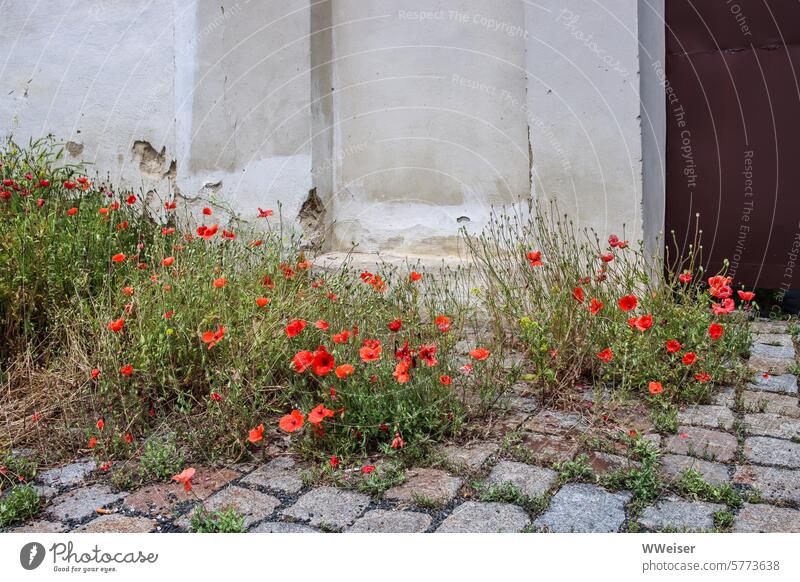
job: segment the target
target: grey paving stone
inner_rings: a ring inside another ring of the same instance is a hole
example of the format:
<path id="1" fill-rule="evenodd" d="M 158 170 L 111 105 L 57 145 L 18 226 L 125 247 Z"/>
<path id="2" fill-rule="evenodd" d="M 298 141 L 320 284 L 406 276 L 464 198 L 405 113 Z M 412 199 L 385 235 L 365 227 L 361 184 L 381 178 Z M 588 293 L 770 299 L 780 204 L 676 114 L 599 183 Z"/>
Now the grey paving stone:
<path id="1" fill-rule="evenodd" d="M 760 333 L 753 336 L 753 343 L 758 344 L 777 345 L 791 347 L 793 346 L 793 340 L 791 335 L 787 333 Z"/>
<path id="2" fill-rule="evenodd" d="M 750 413 L 766 413 L 777 414 L 793 418 L 800 419 L 800 408 L 797 396 L 776 393 L 745 390 L 742 393 L 742 399 L 745 412 Z"/>
<path id="3" fill-rule="evenodd" d="M 785 440 L 768 437 L 757 437 L 746 438 L 744 446 L 744 454 L 747 459 L 753 463 L 763 465 L 775 465 L 795 469 L 800 468 L 800 444 Z"/>
<path id="4" fill-rule="evenodd" d="M 589 426 L 585 418 L 579 414 L 563 412 L 564 411 L 544 409 L 537 413 L 522 424 L 522 429 L 533 432 L 552 436 L 557 435 L 563 436 L 568 434 L 575 435 L 579 434 L 588 430 Z"/>
<path id="5" fill-rule="evenodd" d="M 722 406 L 733 407 L 735 402 L 735 388 L 731 387 L 725 387 L 720 390 L 714 397 L 714 404 Z"/>
<path id="6" fill-rule="evenodd" d="M 732 410 L 726 406 L 712 405 L 694 405 L 687 407 L 678 413 L 678 421 L 680 424 L 705 427 L 715 429 L 715 428 L 730 429 L 734 423 L 734 416 Z"/>
<path id="7" fill-rule="evenodd" d="M 572 460 L 580 449 L 580 445 L 576 439 L 567 437 L 529 432 L 522 436 L 523 445 L 531 454 L 535 461 L 545 464 L 550 464 Z"/>
<path id="8" fill-rule="evenodd" d="M 37 476 L 36 481 L 44 485 L 54 487 L 70 487 L 82 483 L 92 472 L 96 470 L 96 463 L 94 459 L 90 458 L 85 458 L 72 463 L 45 471 L 41 473 Z"/>
<path id="9" fill-rule="evenodd" d="M 666 454 L 660 457 L 662 478 L 670 482 L 676 482 L 687 470 L 692 469 L 700 473 L 705 481 L 710 484 L 716 486 L 720 486 L 730 482 L 730 479 L 728 467 L 722 464 L 695 458 L 690 456 Z"/>
<path id="10" fill-rule="evenodd" d="M 755 342 L 751 347 L 751 357 L 759 357 L 767 359 L 782 360 L 794 360 L 796 355 L 793 344 L 789 340 L 788 344 L 784 343 L 780 345 L 770 345 L 768 344 Z"/>
<path id="11" fill-rule="evenodd" d="M 728 433 L 696 427 L 679 426 L 676 434 L 668 437 L 664 443 L 664 447 L 667 451 L 675 454 L 696 456 L 705 459 L 726 462 L 734 459 L 738 445 L 736 438 Z"/>
<path id="12" fill-rule="evenodd" d="M 206 510 L 212 512 L 229 508 L 233 508 L 244 517 L 244 527 L 248 528 L 255 523 L 270 516 L 281 502 L 273 496 L 249 489 L 237 486 L 231 486 L 217 492 L 202 503 Z"/>
<path id="13" fill-rule="evenodd" d="M 248 531 L 255 533 L 322 533 L 318 529 L 302 524 L 282 522 L 262 522 Z"/>
<path id="14" fill-rule="evenodd" d="M 800 437 L 800 419 L 791 418 L 775 414 L 765 413 L 756 413 L 752 414 L 746 414 L 743 421 L 745 430 L 748 434 L 774 437 L 776 438 L 789 439 L 796 437 Z"/>
<path id="15" fill-rule="evenodd" d="M 775 375 L 784 375 L 791 369 L 795 362 L 795 359 L 783 359 L 769 358 L 758 355 L 751 355 L 748 361 L 748 367 L 752 370 L 758 372 L 766 372 Z"/>
<path id="16" fill-rule="evenodd" d="M 490 456 L 498 450 L 499 446 L 497 443 L 489 442 L 475 442 L 465 445 L 450 445 L 440 448 L 440 451 L 446 461 L 455 467 L 465 469 L 469 471 L 476 471 L 482 467 Z"/>
<path id="17" fill-rule="evenodd" d="M 41 521 L 36 521 L 14 528 L 9 531 L 16 533 L 63 533 L 68 531 L 67 525 L 57 522 L 43 520 Z"/>
<path id="18" fill-rule="evenodd" d="M 732 480 L 734 484 L 752 487 L 759 491 L 765 501 L 778 503 L 787 502 L 800 504 L 800 471 L 778 468 L 753 465 L 738 466 L 735 471 Z"/>
<path id="19" fill-rule="evenodd" d="M 440 505 L 444 505 L 454 498 L 463 482 L 460 478 L 453 476 L 443 470 L 425 468 L 406 471 L 406 480 L 400 485 L 390 488 L 384 495 L 384 499 L 394 500 L 404 502 L 413 502 L 418 501 Z"/>
<path id="20" fill-rule="evenodd" d="M 752 334 L 783 334 L 787 333 L 788 327 L 788 322 L 769 319 L 761 319 L 751 323 L 750 325 Z"/>
<path id="21" fill-rule="evenodd" d="M 97 509 L 113 503 L 125 497 L 125 493 L 115 493 L 108 487 L 104 485 L 95 485 L 88 487 L 75 489 L 60 495 L 52 500 L 52 504 L 46 512 L 60 521 L 72 520 L 79 521 L 95 514 Z"/>
<path id="22" fill-rule="evenodd" d="M 347 531 L 351 533 L 420 533 L 425 531 L 430 527 L 432 519 L 428 514 L 410 511 L 371 510 L 367 512 L 354 523 Z"/>
<path id="23" fill-rule="evenodd" d="M 295 459 L 287 456 L 283 456 L 274 459 L 250 473 L 240 480 L 240 483 L 259 486 L 284 493 L 293 494 L 299 492 L 303 486 L 303 482 L 296 467 Z"/>
<path id="24" fill-rule="evenodd" d="M 488 486 L 505 483 L 510 483 L 519 489 L 522 493 L 531 498 L 535 498 L 546 493 L 558 481 L 558 475 L 554 470 L 511 461 L 500 461 L 492 470 L 485 482 Z"/>
<path id="25" fill-rule="evenodd" d="M 680 531 L 705 531 L 714 529 L 714 512 L 726 509 L 726 505 L 697 501 L 689 501 L 676 497 L 668 497 L 651 506 L 645 508 L 639 517 L 638 522 L 647 529 L 659 531 L 666 529 L 672 529 Z"/>
<path id="26" fill-rule="evenodd" d="M 738 533 L 800 533 L 800 511 L 795 509 L 776 507 L 764 504 L 744 504 L 736 517 L 734 524 L 734 531 Z"/>
<path id="27" fill-rule="evenodd" d="M 101 516 L 75 529 L 74 532 L 83 533 L 146 533 L 151 532 L 155 529 L 157 524 L 154 520 L 141 517 L 134 517 L 117 514 Z"/>
<path id="28" fill-rule="evenodd" d="M 587 484 L 567 484 L 556 493 L 547 511 L 534 521 L 534 527 L 553 532 L 617 532 L 625 520 L 625 505 L 631 498 L 631 492 L 612 493 L 596 486 Z"/>
<path id="29" fill-rule="evenodd" d="M 320 487 L 304 494 L 294 505 L 283 511 L 285 517 L 308 522 L 313 526 L 323 526 L 340 530 L 348 526 L 361 515 L 370 502 L 370 498 L 366 495 L 350 491 L 327 487 Z"/>
<path id="30" fill-rule="evenodd" d="M 622 470 L 627 470 L 641 466 L 639 463 L 621 455 L 597 451 L 592 451 L 587 455 L 589 464 L 596 475 L 602 475 L 611 471 Z"/>
<path id="31" fill-rule="evenodd" d="M 470 501 L 457 506 L 438 528 L 436 533 L 513 533 L 521 531 L 531 523 L 527 514 L 518 506 L 506 503 L 486 502 L 474 502 Z"/>
<path id="32" fill-rule="evenodd" d="M 762 391 L 798 395 L 798 390 L 797 377 L 791 374 L 775 375 L 769 375 L 765 378 L 762 374 L 756 374 L 751 382 L 746 385 L 749 390 Z"/>

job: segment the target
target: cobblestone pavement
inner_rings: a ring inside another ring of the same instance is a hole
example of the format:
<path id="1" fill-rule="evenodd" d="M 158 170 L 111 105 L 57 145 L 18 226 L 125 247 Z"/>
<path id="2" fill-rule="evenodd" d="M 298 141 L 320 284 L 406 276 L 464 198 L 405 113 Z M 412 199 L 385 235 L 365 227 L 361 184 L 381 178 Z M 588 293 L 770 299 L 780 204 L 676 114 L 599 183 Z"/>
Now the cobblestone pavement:
<path id="1" fill-rule="evenodd" d="M 759 321 L 753 324 L 754 342 L 750 363 L 754 376 L 745 386 L 719 389 L 712 404 L 690 406 L 680 411 L 676 435 L 658 436 L 640 403 L 614 403 L 608 394 L 586 388 L 582 394 L 585 413 L 570 413 L 542 408 L 518 386 L 508 411 L 491 423 L 481 438 L 468 443 L 444 445 L 430 465 L 405 470 L 404 480 L 377 496 L 325 485 L 311 486 L 302 478 L 303 464 L 286 454 L 264 463 L 221 468 L 197 467 L 193 494 L 186 494 L 178 484 L 152 484 L 131 492 L 117 490 L 98 474 L 94 461 L 86 458 L 39 475 L 35 485 L 48 503 L 35 521 L 11 530 L 31 532 L 168 532 L 189 530 L 191 514 L 201 503 L 209 510 L 235 506 L 249 531 L 290 533 L 323 532 L 509 532 L 532 531 L 575 532 L 676 531 L 800 532 L 800 414 L 793 342 L 784 323 Z M 618 440 L 604 438 L 621 431 L 635 431 L 660 447 L 659 474 L 664 483 L 676 483 L 688 468 L 697 471 L 706 483 L 718 488 L 730 486 L 744 502 L 737 504 L 672 487 L 650 503 L 636 503 L 634 491 L 603 489 L 592 476 L 638 469 L 641 464 L 626 456 L 627 450 Z M 576 460 L 593 470 L 589 477 L 567 478 L 560 463 Z"/>

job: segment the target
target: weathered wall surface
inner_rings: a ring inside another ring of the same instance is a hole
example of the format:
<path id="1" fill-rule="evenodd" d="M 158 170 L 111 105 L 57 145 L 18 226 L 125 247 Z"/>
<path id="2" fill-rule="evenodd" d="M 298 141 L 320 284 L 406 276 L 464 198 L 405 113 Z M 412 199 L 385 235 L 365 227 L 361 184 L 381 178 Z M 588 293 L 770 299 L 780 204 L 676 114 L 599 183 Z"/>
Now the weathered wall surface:
<path id="1" fill-rule="evenodd" d="M 621 234 L 625 224 L 625 235 L 632 240 L 642 237 L 642 150 L 640 121 L 637 0 L 606 0 L 600 3 L 581 0 L 545 0 L 526 7 L 526 21 L 530 36 L 528 43 L 528 108 L 531 120 L 534 164 L 534 190 L 537 197 L 556 200 L 578 223 L 595 229 L 602 236 L 610 232 Z"/>
<path id="2" fill-rule="evenodd" d="M 458 227 L 481 228 L 493 206 L 526 203 L 533 199 L 557 199 L 580 224 L 595 227 L 602 235 L 623 230 L 631 240 L 659 229 L 663 208 L 663 180 L 651 177 L 661 168 L 663 112 L 655 73 L 647 75 L 650 90 L 640 95 L 640 35 L 646 33 L 644 68 L 659 56 L 660 3 L 641 0 L 580 1 L 466 0 L 178 0 L 146 3 L 129 0 L 52 1 L 45 3 L 4 2 L 0 30 L 0 130 L 23 140 L 50 132 L 71 143 L 70 151 L 126 186 L 169 192 L 253 218 L 257 208 L 283 207 L 284 216 L 326 240 L 327 249 L 423 255 L 457 253 Z M 647 120 L 644 138 L 640 114 Z"/>

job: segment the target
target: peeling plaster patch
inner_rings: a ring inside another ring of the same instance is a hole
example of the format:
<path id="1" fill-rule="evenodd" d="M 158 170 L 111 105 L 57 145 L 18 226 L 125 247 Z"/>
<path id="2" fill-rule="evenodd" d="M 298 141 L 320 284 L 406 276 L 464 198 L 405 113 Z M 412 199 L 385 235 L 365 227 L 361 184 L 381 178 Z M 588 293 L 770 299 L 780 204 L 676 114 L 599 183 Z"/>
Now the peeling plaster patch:
<path id="1" fill-rule="evenodd" d="M 159 153 L 149 142 L 137 140 L 133 143 L 132 151 L 133 159 L 139 162 L 139 170 L 148 178 L 156 181 L 162 179 L 166 173 L 164 169 L 166 158 L 166 147 L 163 147 Z"/>
<path id="2" fill-rule="evenodd" d="M 77 158 L 83 153 L 84 149 L 84 144 L 78 143 L 72 141 L 68 141 L 65 145 L 65 147 L 70 156 Z"/>
<path id="3" fill-rule="evenodd" d="M 325 208 L 323 203 L 317 192 L 315 187 L 309 190 L 308 196 L 301 206 L 298 214 L 298 218 L 306 241 L 304 245 L 308 249 L 319 250 L 324 242 L 324 222 Z"/>
<path id="4" fill-rule="evenodd" d="M 211 199 L 217 195 L 221 191 L 223 186 L 223 182 L 221 180 L 216 182 L 204 184 L 198 193 L 198 197 L 205 199 Z"/>

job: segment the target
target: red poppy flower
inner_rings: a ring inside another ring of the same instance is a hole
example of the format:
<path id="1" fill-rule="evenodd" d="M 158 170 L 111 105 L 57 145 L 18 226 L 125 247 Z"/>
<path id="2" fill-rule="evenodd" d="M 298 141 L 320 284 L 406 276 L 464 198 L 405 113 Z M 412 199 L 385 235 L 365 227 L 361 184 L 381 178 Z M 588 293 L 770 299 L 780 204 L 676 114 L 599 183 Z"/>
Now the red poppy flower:
<path id="1" fill-rule="evenodd" d="M 730 313 L 734 311 L 735 305 L 733 299 L 729 297 L 723 299 L 721 303 L 712 303 L 712 310 L 715 315 L 721 315 Z"/>
<path id="2" fill-rule="evenodd" d="M 596 354 L 596 357 L 602 361 L 602 362 L 606 363 L 610 362 L 613 358 L 613 353 L 610 348 L 606 348 L 600 352 Z"/>
<path id="3" fill-rule="evenodd" d="M 394 434 L 396 435 L 395 436 L 392 442 L 391 447 L 393 449 L 403 448 L 405 446 L 405 442 L 402 438 L 399 432 Z"/>
<path id="4" fill-rule="evenodd" d="M 96 423 L 97 428 L 102 431 L 104 428 L 105 424 L 103 419 L 101 417 Z"/>
<path id="5" fill-rule="evenodd" d="M 308 419 L 310 423 L 319 425 L 325 418 L 332 417 L 334 414 L 333 410 L 327 409 L 321 404 L 309 412 Z"/>
<path id="6" fill-rule="evenodd" d="M 334 357 L 321 347 L 315 351 L 311 366 L 313 374 L 320 376 L 325 376 L 333 370 L 335 364 Z"/>
<path id="7" fill-rule="evenodd" d="M 213 282 L 213 286 L 216 288 L 224 288 L 227 283 L 227 279 L 223 277 L 219 277 L 221 278 L 216 278 Z"/>
<path id="8" fill-rule="evenodd" d="M 37 206 L 41 208 L 45 203 L 45 200 L 41 198 L 38 198 L 36 202 Z"/>
<path id="9" fill-rule="evenodd" d="M 251 247 L 258 247 L 262 245 L 263 244 L 263 240 L 259 239 L 255 239 L 257 240 L 254 240 L 250 243 Z"/>
<path id="10" fill-rule="evenodd" d="M 258 210 L 259 214 L 258 217 L 261 218 L 267 218 L 273 215 L 273 211 L 270 209 L 264 210 L 259 207 Z"/>
<path id="11" fill-rule="evenodd" d="M 261 441 L 263 438 L 264 429 L 264 425 L 260 423 L 257 427 L 250 429 L 248 436 L 248 442 L 255 443 Z"/>
<path id="12" fill-rule="evenodd" d="M 330 458 L 330 467 L 335 468 L 339 466 L 340 462 L 337 456 L 333 454 Z"/>
<path id="13" fill-rule="evenodd" d="M 350 333 L 347 329 L 338 334 L 334 334 L 332 337 L 333 342 L 338 344 L 342 344 L 347 342 L 349 338 Z"/>
<path id="14" fill-rule="evenodd" d="M 204 207 L 202 210 L 202 214 L 207 216 L 211 216 L 213 213 L 212 209 L 208 207 Z"/>
<path id="15" fill-rule="evenodd" d="M 366 466 L 363 466 L 361 470 L 363 474 L 367 474 L 372 473 L 375 469 L 377 467 L 370 465 Z"/>
<path id="16" fill-rule="evenodd" d="M 126 259 L 126 255 L 122 253 L 118 253 L 112 256 L 112 262 L 119 263 L 124 262 Z"/>
<path id="17" fill-rule="evenodd" d="M 101 372 L 100 369 L 96 368 L 93 368 L 91 372 L 91 378 L 94 379 L 98 378 Z"/>
<path id="18" fill-rule="evenodd" d="M 73 189 L 77 186 L 76 185 L 74 182 L 69 181 L 65 181 L 63 184 L 64 188 L 68 189 L 69 190 Z"/>
<path id="19" fill-rule="evenodd" d="M 669 353 L 675 353 L 681 350 L 682 346 L 677 340 L 669 340 L 666 344 L 666 348 Z"/>
<path id="20" fill-rule="evenodd" d="M 650 382 L 648 386 L 649 391 L 651 395 L 656 395 L 662 393 L 664 389 L 663 388 L 662 384 L 659 382 Z"/>
<path id="21" fill-rule="evenodd" d="M 428 366 L 433 366 L 439 363 L 435 356 L 437 349 L 436 345 L 421 345 L 418 350 L 419 358 Z"/>
<path id="22" fill-rule="evenodd" d="M 696 354 L 693 352 L 689 352 L 685 353 L 682 359 L 682 363 L 686 365 L 691 365 L 695 363 L 696 361 Z"/>
<path id="23" fill-rule="evenodd" d="M 755 292 L 747 292 L 740 290 L 737 291 L 737 292 L 740 299 L 748 302 L 753 300 L 755 296 Z"/>
<path id="24" fill-rule="evenodd" d="M 191 479 L 195 476 L 196 470 L 190 467 L 185 469 L 180 473 L 173 476 L 171 480 L 184 484 L 184 489 L 187 493 L 192 490 L 192 486 Z"/>
<path id="25" fill-rule="evenodd" d="M 275 285 L 274 283 L 269 276 L 265 276 L 262 280 L 262 286 L 264 286 L 270 289 L 274 289 Z"/>
<path id="26" fill-rule="evenodd" d="M 364 362 L 369 362 L 378 360 L 381 357 L 382 347 L 379 340 L 364 340 L 363 345 L 359 350 L 359 355 Z"/>
<path id="27" fill-rule="evenodd" d="M 283 416 L 279 422 L 279 427 L 286 432 L 293 432 L 301 428 L 304 422 L 304 415 L 298 410 L 293 410 L 290 414 Z"/>
<path id="28" fill-rule="evenodd" d="M 132 434 L 128 433 L 126 433 L 123 438 L 125 441 L 125 442 L 129 444 L 133 442 L 134 439 L 133 438 Z"/>
<path id="29" fill-rule="evenodd" d="M 631 295 L 621 297 L 618 304 L 621 310 L 626 312 L 635 309 L 638 304 L 637 296 Z"/>
<path id="30" fill-rule="evenodd" d="M 121 318 L 115 321 L 112 321 L 107 324 L 107 328 L 113 332 L 117 333 L 117 332 L 121 331 L 124 326 L 125 322 L 125 318 Z"/>
<path id="31" fill-rule="evenodd" d="M 443 315 L 441 315 L 436 318 L 435 322 L 439 330 L 443 333 L 449 332 L 451 326 L 451 322 L 449 318 Z"/>
<path id="32" fill-rule="evenodd" d="M 323 331 L 328 331 L 329 327 L 329 325 L 326 321 L 322 320 L 318 320 L 318 321 L 314 323 L 315 327 Z"/>
<path id="33" fill-rule="evenodd" d="M 170 319 L 175 313 L 175 312 L 171 310 L 166 312 L 165 312 L 163 317 L 166 319 Z"/>
<path id="34" fill-rule="evenodd" d="M 108 214 L 109 211 L 108 208 L 102 207 L 98 210 L 98 213 L 104 216 Z"/>
<path id="35" fill-rule="evenodd" d="M 131 364 L 127 364 L 120 368 L 119 373 L 125 376 L 129 376 L 133 373 L 134 369 L 132 365 Z"/>
<path id="36" fill-rule="evenodd" d="M 174 201 L 169 201 L 164 203 L 166 204 L 164 205 L 166 210 L 174 210 L 176 207 L 176 202 Z"/>
<path id="37" fill-rule="evenodd" d="M 613 253 L 605 253 L 600 255 L 601 260 L 606 263 L 613 261 L 614 257 Z"/>
<path id="38" fill-rule="evenodd" d="M 290 338 L 293 338 L 299 334 L 306 328 L 307 322 L 303 320 L 296 319 L 289 322 L 286 327 L 285 330 L 286 335 Z"/>
<path id="39" fill-rule="evenodd" d="M 306 350 L 302 350 L 296 354 L 292 359 L 292 362 L 295 368 L 296 372 L 301 373 L 305 371 L 312 365 L 314 358 L 314 353 L 310 351 Z"/>
<path id="40" fill-rule="evenodd" d="M 349 364 L 344 364 L 336 367 L 335 373 L 338 378 L 343 379 L 353 374 L 354 372 L 354 367 Z"/>
<path id="41" fill-rule="evenodd" d="M 258 307 L 261 308 L 265 307 L 270 301 L 270 300 L 271 299 L 262 297 L 260 298 L 255 299 L 255 301 Z"/>
<path id="42" fill-rule="evenodd" d="M 717 340 L 724 335 L 724 329 L 722 325 L 714 323 L 709 326 L 708 331 L 709 335 L 712 340 Z"/>
<path id="43" fill-rule="evenodd" d="M 577 301 L 581 303 L 583 303 L 585 299 L 584 291 L 581 287 L 577 287 L 573 290 L 572 294 L 573 298 Z"/>
<path id="44" fill-rule="evenodd" d="M 133 295 L 134 293 L 134 288 L 129 286 L 125 286 L 127 287 L 123 287 L 123 293 L 129 296 Z"/>
<path id="45" fill-rule="evenodd" d="M 213 347 L 218 343 L 223 340 L 227 329 L 219 325 L 217 331 L 207 331 L 202 334 L 201 338 L 203 343 L 207 343 L 209 351 Z"/>
<path id="46" fill-rule="evenodd" d="M 97 442 L 97 438 L 93 436 L 89 439 L 89 440 L 87 444 L 88 448 L 92 449 L 96 446 Z"/>
<path id="47" fill-rule="evenodd" d="M 526 256 L 530 263 L 530 267 L 542 266 L 541 255 L 541 251 L 532 251 L 528 252 Z"/>
<path id="48" fill-rule="evenodd" d="M 694 375 L 695 380 L 696 380 L 701 383 L 705 383 L 711 380 L 711 376 L 708 373 L 704 372 L 700 372 L 700 373 Z"/>
<path id="49" fill-rule="evenodd" d="M 627 323 L 632 327 L 640 331 L 645 331 L 652 327 L 653 319 L 651 315 L 643 315 L 645 316 L 630 318 Z"/>
<path id="50" fill-rule="evenodd" d="M 128 205 L 132 205 L 136 203 L 137 199 L 138 198 L 134 195 L 132 194 L 130 195 L 129 195 L 126 201 Z"/>
<path id="51" fill-rule="evenodd" d="M 214 401 L 218 402 L 223 400 L 223 398 L 220 394 L 216 392 L 212 392 L 210 395 L 210 398 Z"/>
<path id="52" fill-rule="evenodd" d="M 400 319 L 396 319 L 388 324 L 388 329 L 393 332 L 397 332 L 401 329 L 402 325 L 402 320 Z"/>
<path id="53" fill-rule="evenodd" d="M 40 188 L 41 187 L 46 187 L 50 186 L 50 184 L 49 180 L 43 179 L 39 181 Z"/>
<path id="54" fill-rule="evenodd" d="M 129 222 L 127 221 L 121 221 L 117 226 L 117 230 L 121 231 L 122 230 L 127 229 L 129 225 Z"/>
<path id="55" fill-rule="evenodd" d="M 691 282 L 693 278 L 693 276 L 690 272 L 686 271 L 679 276 L 679 280 L 680 282 L 685 284 Z"/>
<path id="56" fill-rule="evenodd" d="M 165 258 L 162 261 L 162 265 L 168 267 L 172 265 L 176 259 L 172 256 L 170 256 Z"/>
<path id="57" fill-rule="evenodd" d="M 422 278 L 422 274 L 412 271 L 409 276 L 410 280 L 410 281 L 414 282 L 418 281 Z"/>
<path id="58" fill-rule="evenodd" d="M 595 315 L 603 308 L 604 304 L 596 298 L 592 298 L 590 302 L 590 304 L 589 308 L 591 313 Z"/>
<path id="59" fill-rule="evenodd" d="M 483 347 L 479 347 L 470 351 L 468 354 L 476 360 L 481 361 L 485 360 L 490 356 L 490 351 Z"/>

